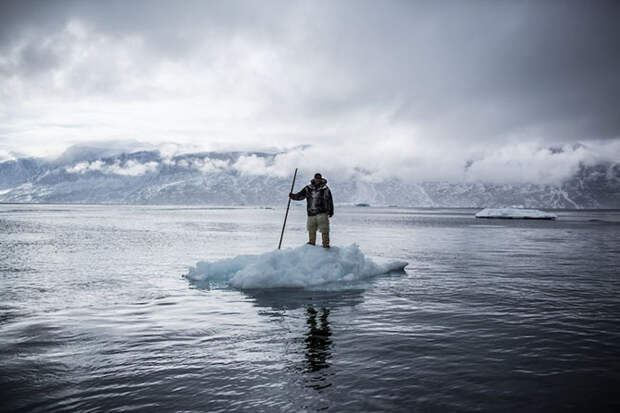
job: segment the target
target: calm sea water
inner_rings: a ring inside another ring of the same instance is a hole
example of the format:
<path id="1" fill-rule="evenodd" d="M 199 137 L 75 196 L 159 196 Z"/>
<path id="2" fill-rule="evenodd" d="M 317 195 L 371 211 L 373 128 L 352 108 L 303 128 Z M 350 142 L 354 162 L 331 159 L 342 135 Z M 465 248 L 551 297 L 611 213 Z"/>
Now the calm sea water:
<path id="1" fill-rule="evenodd" d="M 276 248 L 284 210 L 116 206 L 0 205 L 0 411 L 320 411 L 618 411 L 620 404 L 620 211 L 559 211 L 558 221 L 475 220 L 473 210 L 338 208 L 332 223 L 333 245 L 357 243 L 371 257 L 409 261 L 406 272 L 377 277 L 362 289 L 334 291 L 204 289 L 181 277 L 195 262 L 269 251 Z M 283 246 L 305 243 L 303 206 L 292 209 Z"/>

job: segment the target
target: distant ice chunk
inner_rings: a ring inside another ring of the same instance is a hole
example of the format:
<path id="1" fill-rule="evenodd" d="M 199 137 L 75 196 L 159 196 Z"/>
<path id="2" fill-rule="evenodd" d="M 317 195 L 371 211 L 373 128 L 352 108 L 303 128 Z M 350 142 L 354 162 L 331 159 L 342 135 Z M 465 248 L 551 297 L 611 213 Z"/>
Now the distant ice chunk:
<path id="1" fill-rule="evenodd" d="M 557 218 L 555 214 L 533 209 L 511 208 L 486 208 L 475 214 L 476 218 L 493 218 L 516 219 L 538 219 L 553 220 Z"/>
<path id="2" fill-rule="evenodd" d="M 289 249 L 277 250 L 259 255 L 241 255 L 233 258 L 220 260 L 212 262 L 198 262 L 195 267 L 190 268 L 187 278 L 193 281 L 204 281 L 225 282 L 234 288 L 245 289 L 274 288 L 307 288 L 325 284 L 354 282 L 363 280 L 393 271 L 402 271 L 408 263 L 401 261 L 396 261 L 385 263 L 377 263 L 365 256 L 357 244 L 353 244 L 347 247 L 333 247 L 329 249 L 307 245 Z"/>

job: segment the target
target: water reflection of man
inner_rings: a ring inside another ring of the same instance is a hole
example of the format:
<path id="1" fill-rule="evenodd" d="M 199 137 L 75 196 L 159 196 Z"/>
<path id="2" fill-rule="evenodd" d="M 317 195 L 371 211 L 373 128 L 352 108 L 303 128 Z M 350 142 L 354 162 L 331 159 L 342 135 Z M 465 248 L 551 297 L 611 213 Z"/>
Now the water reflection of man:
<path id="1" fill-rule="evenodd" d="M 321 308 L 321 313 L 319 317 L 319 322 L 317 322 L 318 311 L 310 305 L 307 309 L 307 322 L 309 330 L 305 339 L 306 347 L 306 360 L 309 372 L 315 372 L 325 368 L 329 367 L 328 361 L 331 357 L 331 332 L 328 320 L 329 310 L 325 308 Z"/>

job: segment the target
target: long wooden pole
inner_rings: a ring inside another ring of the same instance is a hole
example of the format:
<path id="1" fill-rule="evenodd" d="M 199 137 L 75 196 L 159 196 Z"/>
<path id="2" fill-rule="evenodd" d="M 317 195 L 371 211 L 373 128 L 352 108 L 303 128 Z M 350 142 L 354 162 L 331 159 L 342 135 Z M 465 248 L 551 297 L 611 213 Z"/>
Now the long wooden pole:
<path id="1" fill-rule="evenodd" d="M 286 212 L 284 220 L 278 247 L 279 250 L 281 247 L 284 232 L 290 206 L 291 200 L 290 195 L 289 197 Z M 291 193 L 293 192 L 295 181 L 296 180 L 297 168 L 295 170 L 293 179 L 290 192 Z"/>

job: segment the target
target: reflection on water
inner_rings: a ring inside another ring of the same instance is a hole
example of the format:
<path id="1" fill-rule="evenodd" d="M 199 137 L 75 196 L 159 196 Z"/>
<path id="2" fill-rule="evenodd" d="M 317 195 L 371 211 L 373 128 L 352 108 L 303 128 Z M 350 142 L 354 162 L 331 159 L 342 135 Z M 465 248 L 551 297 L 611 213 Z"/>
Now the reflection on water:
<path id="1" fill-rule="evenodd" d="M 329 367 L 329 361 L 331 358 L 331 332 L 328 319 L 329 313 L 328 309 L 322 308 L 319 313 L 313 306 L 309 306 L 306 311 L 307 315 L 307 323 L 308 329 L 305 339 L 305 344 L 306 350 L 305 352 L 306 372 L 314 373 Z M 321 375 L 313 378 L 314 383 L 309 386 L 318 390 L 332 385 L 325 382 L 325 375 Z"/>
<path id="2" fill-rule="evenodd" d="M 276 289 L 272 290 L 261 290 L 245 291 L 244 294 L 253 299 L 256 306 L 260 308 L 268 308 L 273 311 L 292 312 L 303 310 L 301 314 L 305 323 L 301 340 L 291 337 L 292 342 L 299 343 L 298 350 L 304 354 L 300 365 L 295 365 L 295 371 L 302 375 L 307 387 L 316 390 L 323 390 L 333 385 L 329 378 L 331 374 L 326 370 L 331 365 L 333 344 L 329 316 L 331 310 L 346 307 L 351 308 L 363 302 L 363 290 L 317 291 L 311 291 L 291 289 Z M 273 312 L 264 314 L 272 316 Z M 302 327 L 301 323 L 296 327 Z"/>

